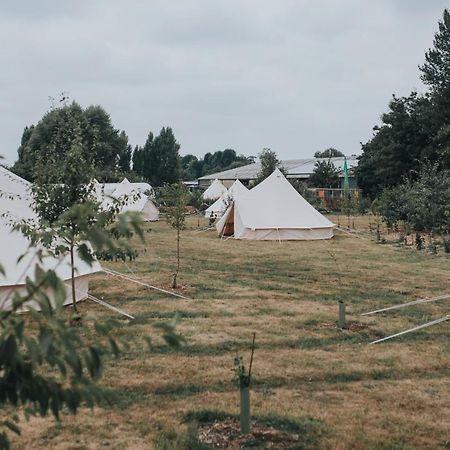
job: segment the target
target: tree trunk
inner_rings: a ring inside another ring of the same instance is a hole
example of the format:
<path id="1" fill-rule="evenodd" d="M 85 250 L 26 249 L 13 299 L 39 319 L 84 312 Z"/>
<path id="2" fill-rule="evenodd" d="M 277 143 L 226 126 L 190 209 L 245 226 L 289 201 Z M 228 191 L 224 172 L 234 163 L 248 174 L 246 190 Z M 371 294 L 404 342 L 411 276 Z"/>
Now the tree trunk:
<path id="1" fill-rule="evenodd" d="M 177 229 L 177 265 L 175 273 L 173 275 L 172 288 L 175 289 L 177 288 L 177 277 L 179 272 L 180 266 L 180 231 L 181 230 Z"/>
<path id="2" fill-rule="evenodd" d="M 180 265 L 180 231 L 178 228 L 177 233 L 177 273 L 176 271 L 177 275 L 179 273 Z"/>
<path id="3" fill-rule="evenodd" d="M 70 249 L 71 269 L 71 278 L 72 298 L 73 308 L 76 313 L 77 311 L 76 301 L 75 280 L 75 276 L 74 255 L 74 248 L 73 244 L 71 244 Z"/>

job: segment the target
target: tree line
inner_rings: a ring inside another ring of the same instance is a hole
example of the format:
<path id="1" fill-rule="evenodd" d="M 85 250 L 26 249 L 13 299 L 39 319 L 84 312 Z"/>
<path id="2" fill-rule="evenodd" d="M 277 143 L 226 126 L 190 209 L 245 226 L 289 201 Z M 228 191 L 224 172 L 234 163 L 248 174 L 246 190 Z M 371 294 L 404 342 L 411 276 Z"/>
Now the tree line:
<path id="1" fill-rule="evenodd" d="M 100 105 L 93 105 L 83 108 L 75 101 L 69 103 L 64 96 L 61 103 L 47 112 L 37 124 L 25 127 L 18 150 L 18 158 L 11 170 L 32 183 L 49 162 L 56 161 L 63 166 L 70 162 L 70 152 L 75 142 L 79 148 L 80 156 L 92 170 L 92 175 L 100 182 L 116 182 L 126 176 L 132 180 L 146 180 L 156 187 L 167 183 L 192 180 L 207 174 L 240 166 L 253 162 L 254 158 L 238 154 L 232 149 L 207 153 L 202 159 L 190 154 L 180 157 L 180 146 L 171 127 L 163 127 L 157 136 L 150 132 L 144 145 L 132 149 L 125 131 L 116 129 L 113 125 L 109 114 Z"/>

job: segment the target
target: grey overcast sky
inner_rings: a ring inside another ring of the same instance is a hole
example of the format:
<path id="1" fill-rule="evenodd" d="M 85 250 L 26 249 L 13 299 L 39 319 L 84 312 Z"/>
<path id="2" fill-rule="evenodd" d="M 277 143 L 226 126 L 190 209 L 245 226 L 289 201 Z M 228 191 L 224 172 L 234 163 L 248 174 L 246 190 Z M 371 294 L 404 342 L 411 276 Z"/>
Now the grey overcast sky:
<path id="1" fill-rule="evenodd" d="M 83 106 L 100 103 L 110 114 L 115 127 L 126 131 L 132 145 L 143 144 L 149 131 L 158 132 L 162 126 L 171 126 L 181 146 L 181 153 L 202 156 L 205 152 L 233 148 L 239 153 L 255 155 L 264 147 L 271 147 L 283 159 L 307 157 L 332 145 L 348 154 L 360 154 L 360 142 L 368 139 L 393 93 L 404 96 L 414 89 L 423 90 L 417 66 L 423 62 L 425 52 L 432 44 L 434 34 L 447 2 L 438 0 L 146 0 L 0 0 L 1 97 L 0 102 L 1 141 L 0 152 L 12 164 L 25 125 L 36 123 L 50 106 L 49 96 L 56 97 L 63 91 Z"/>

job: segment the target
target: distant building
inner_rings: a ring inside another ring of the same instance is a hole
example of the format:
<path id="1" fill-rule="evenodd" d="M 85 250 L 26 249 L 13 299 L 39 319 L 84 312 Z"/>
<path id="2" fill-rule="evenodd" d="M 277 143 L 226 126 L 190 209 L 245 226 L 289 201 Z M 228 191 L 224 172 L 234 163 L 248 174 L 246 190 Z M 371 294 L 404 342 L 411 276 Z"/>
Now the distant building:
<path id="1" fill-rule="evenodd" d="M 198 178 L 199 188 L 206 188 L 216 179 L 220 180 L 226 187 L 230 187 L 237 178 L 246 186 L 250 185 L 251 181 L 256 179 L 261 167 L 259 162 L 208 175 Z M 329 158 L 309 158 L 305 159 L 285 160 L 280 163 L 287 173 L 287 178 L 306 180 L 310 177 L 314 170 L 316 162 L 321 161 L 328 161 Z M 349 181 L 350 189 L 357 189 L 357 186 L 354 171 L 358 164 L 358 158 L 353 155 L 347 158 L 347 163 L 349 174 Z M 332 157 L 330 160 L 340 172 L 341 189 L 343 188 L 344 178 L 343 170 L 344 162 L 344 157 Z"/>

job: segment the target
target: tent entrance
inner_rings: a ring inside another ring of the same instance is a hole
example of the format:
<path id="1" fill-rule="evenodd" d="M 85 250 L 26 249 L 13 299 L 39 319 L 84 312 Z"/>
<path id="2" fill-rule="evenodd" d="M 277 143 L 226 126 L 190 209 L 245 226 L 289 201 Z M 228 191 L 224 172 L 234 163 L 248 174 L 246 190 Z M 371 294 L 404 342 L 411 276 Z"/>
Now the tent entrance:
<path id="1" fill-rule="evenodd" d="M 234 234 L 234 208 L 235 208 L 234 204 L 233 204 L 227 215 L 223 228 L 222 233 L 222 237 L 226 237 L 233 236 Z"/>

